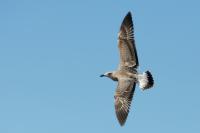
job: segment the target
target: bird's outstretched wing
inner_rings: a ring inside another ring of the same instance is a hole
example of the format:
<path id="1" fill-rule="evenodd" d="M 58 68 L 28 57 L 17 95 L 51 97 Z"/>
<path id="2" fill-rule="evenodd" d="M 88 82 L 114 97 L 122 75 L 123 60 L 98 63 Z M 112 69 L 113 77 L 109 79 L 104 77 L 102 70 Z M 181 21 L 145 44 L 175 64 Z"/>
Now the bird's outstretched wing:
<path id="1" fill-rule="evenodd" d="M 120 30 L 118 34 L 118 46 L 120 53 L 120 60 L 119 69 L 121 69 L 123 67 L 132 67 L 136 68 L 139 64 L 137 54 L 135 43 L 134 36 L 134 30 L 132 18 L 130 11 L 125 17 L 121 25 Z"/>
<path id="2" fill-rule="evenodd" d="M 114 96 L 115 100 L 115 109 L 117 118 L 121 126 L 123 126 L 124 125 L 128 115 L 131 103 L 135 89 L 135 82 L 131 80 L 127 79 L 123 79 L 125 78 L 122 79 L 118 81 L 118 86 L 116 90 L 115 97 Z"/>

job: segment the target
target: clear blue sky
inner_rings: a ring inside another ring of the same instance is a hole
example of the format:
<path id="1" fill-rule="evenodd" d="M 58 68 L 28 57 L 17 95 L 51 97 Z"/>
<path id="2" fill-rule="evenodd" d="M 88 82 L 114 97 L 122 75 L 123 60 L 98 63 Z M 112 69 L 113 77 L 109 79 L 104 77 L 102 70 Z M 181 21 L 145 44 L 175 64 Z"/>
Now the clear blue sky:
<path id="1" fill-rule="evenodd" d="M 191 132 L 196 133 L 200 133 L 200 60 L 200 15 L 199 0 L 169 0 L 165 1 L 157 0 L 83 0 L 0 0 L 0 133 L 100 133 L 104 132 L 109 133 L 170 133 L 168 132 L 186 133 Z M 115 116 L 113 98 L 116 86 L 116 83 L 106 78 L 99 78 L 99 75 L 107 71 L 116 69 L 118 64 L 117 33 L 122 20 L 129 10 L 132 12 L 134 21 L 136 42 L 140 64 L 140 71 L 150 70 L 154 74 L 155 86 L 153 89 L 142 92 L 137 86 L 130 113 L 125 126 L 120 127 Z"/>

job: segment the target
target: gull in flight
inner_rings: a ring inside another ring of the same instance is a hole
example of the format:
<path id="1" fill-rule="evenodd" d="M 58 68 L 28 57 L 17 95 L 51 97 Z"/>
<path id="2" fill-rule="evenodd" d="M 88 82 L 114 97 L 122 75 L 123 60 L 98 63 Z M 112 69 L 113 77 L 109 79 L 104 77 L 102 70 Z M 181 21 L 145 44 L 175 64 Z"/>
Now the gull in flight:
<path id="1" fill-rule="evenodd" d="M 121 25 L 120 30 L 118 34 L 118 46 L 120 53 L 120 62 L 117 70 L 115 71 L 107 72 L 99 77 L 107 77 L 113 80 L 114 81 L 118 81 L 118 85 L 115 94 L 114 98 L 115 106 L 115 110 L 117 118 L 121 126 L 125 124 L 129 111 L 131 103 L 135 89 L 136 84 L 139 84 L 139 87 L 143 90 L 149 89 L 153 86 L 154 82 L 152 75 L 149 71 L 147 71 L 143 73 L 138 73 L 137 69 L 139 65 L 137 53 L 135 44 L 134 35 L 134 30 L 131 13 L 129 11 L 128 13 L 125 17 Z"/>

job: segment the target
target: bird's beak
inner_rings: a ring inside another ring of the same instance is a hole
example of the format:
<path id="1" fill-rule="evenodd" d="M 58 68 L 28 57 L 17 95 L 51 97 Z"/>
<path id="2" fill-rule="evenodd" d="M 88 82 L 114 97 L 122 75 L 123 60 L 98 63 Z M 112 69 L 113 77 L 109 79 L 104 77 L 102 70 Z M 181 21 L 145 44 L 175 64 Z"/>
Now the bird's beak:
<path id="1" fill-rule="evenodd" d="M 100 77 L 104 77 L 106 75 L 103 74 L 101 75 L 100 76 Z"/>

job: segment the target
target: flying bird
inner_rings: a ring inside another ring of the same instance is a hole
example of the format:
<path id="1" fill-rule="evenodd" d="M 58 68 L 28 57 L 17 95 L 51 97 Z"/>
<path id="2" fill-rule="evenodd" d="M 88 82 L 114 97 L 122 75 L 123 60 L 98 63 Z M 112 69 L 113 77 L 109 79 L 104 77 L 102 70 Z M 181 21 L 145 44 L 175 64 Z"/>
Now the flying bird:
<path id="1" fill-rule="evenodd" d="M 139 84 L 139 87 L 143 90 L 149 89 L 153 86 L 154 82 L 152 75 L 150 71 L 142 72 L 144 73 L 139 73 L 137 69 L 139 65 L 139 64 L 136 47 L 134 37 L 134 30 L 131 12 L 128 12 L 123 21 L 121 25 L 120 30 L 118 34 L 118 46 L 120 54 L 120 62 L 117 70 L 116 71 L 106 72 L 107 73 L 101 75 L 100 77 L 107 77 L 113 80 L 114 81 L 118 81 L 118 85 L 115 94 L 114 98 L 115 106 L 115 110 L 117 118 L 121 126 L 125 124 L 129 111 L 131 103 L 135 89 L 136 84 Z"/>

